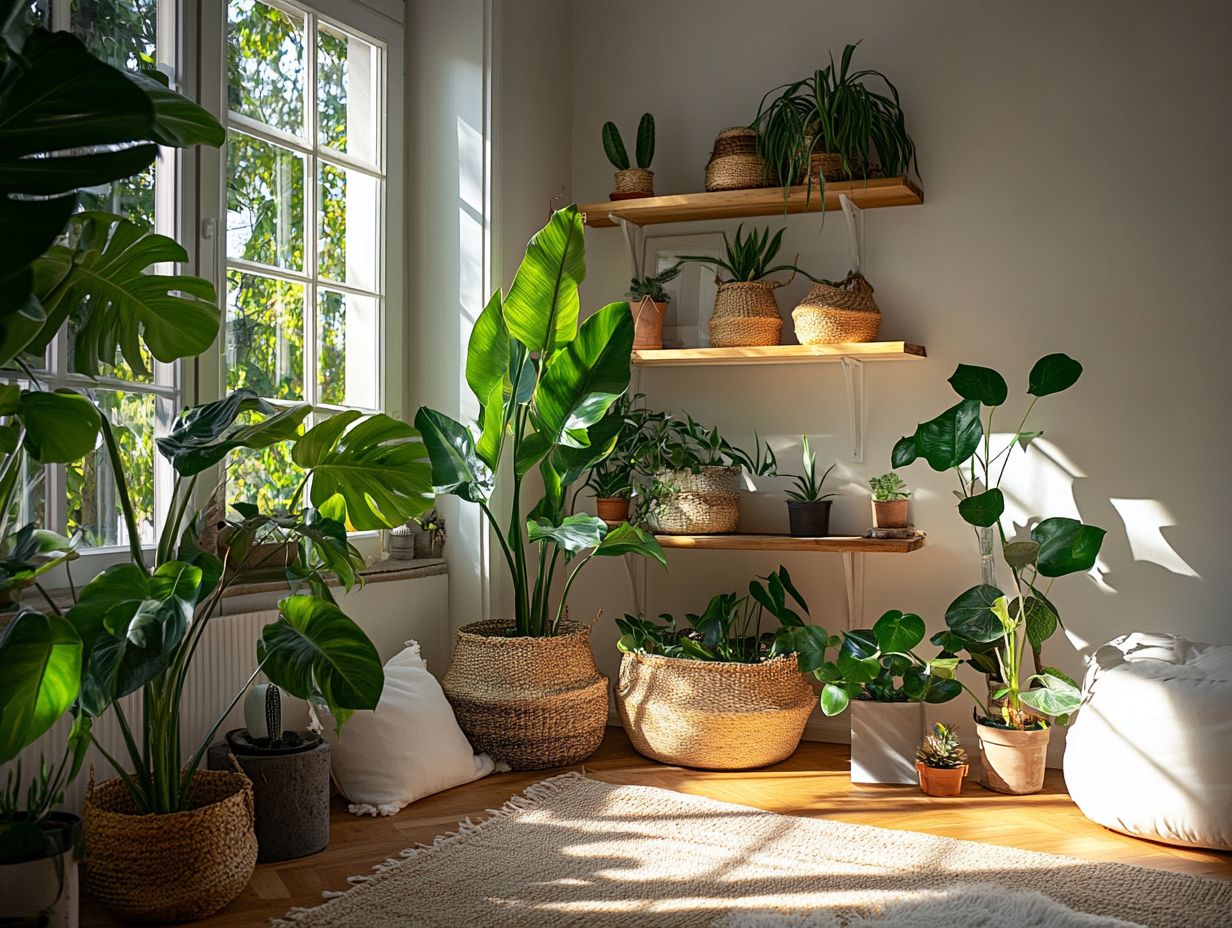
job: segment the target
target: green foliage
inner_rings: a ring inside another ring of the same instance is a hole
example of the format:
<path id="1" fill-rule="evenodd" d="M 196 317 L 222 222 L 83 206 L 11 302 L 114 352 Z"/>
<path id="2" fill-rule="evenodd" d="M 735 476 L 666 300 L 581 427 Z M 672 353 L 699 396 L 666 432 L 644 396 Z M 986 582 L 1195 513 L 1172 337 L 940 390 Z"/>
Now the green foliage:
<path id="1" fill-rule="evenodd" d="M 637 130 L 635 144 L 635 158 L 637 167 L 648 170 L 652 162 L 655 149 L 655 123 L 652 114 L 646 113 L 641 117 Z M 613 122 L 609 121 L 602 126 L 602 141 L 605 154 L 612 165 L 619 171 L 627 170 L 632 166 L 618 127 Z"/>
<path id="2" fill-rule="evenodd" d="M 659 303 L 667 302 L 669 298 L 663 286 L 678 277 L 682 268 L 680 261 L 656 275 L 631 279 L 629 290 L 624 294 L 628 300 L 640 301 L 646 298 Z"/>
<path id="3" fill-rule="evenodd" d="M 638 168 L 649 169 L 652 162 L 655 149 L 655 122 L 651 113 L 644 113 L 639 122 L 636 138 L 636 161 Z"/>
<path id="4" fill-rule="evenodd" d="M 630 161 L 618 128 L 614 122 L 608 121 L 602 126 L 602 141 L 605 153 L 612 165 L 618 170 L 627 170 L 630 166 Z"/>
<path id="5" fill-rule="evenodd" d="M 875 501 L 884 502 L 903 500 L 909 498 L 909 493 L 904 482 L 895 471 L 889 473 L 871 478 L 868 483 L 872 492 L 872 497 Z"/>
<path id="6" fill-rule="evenodd" d="M 0 763 L 7 763 L 50 728 L 74 702 L 79 691 L 82 659 L 82 642 L 74 626 L 60 615 L 44 615 L 31 611 L 21 611 L 0 632 L 0 665 L 5 669 L 0 678 Z"/>
<path id="7" fill-rule="evenodd" d="M 727 274 L 729 282 L 748 282 L 761 280 L 773 274 L 788 271 L 801 274 L 812 280 L 817 280 L 793 263 L 771 265 L 781 248 L 781 242 L 785 230 L 781 229 L 772 236 L 768 227 L 759 230 L 754 228 L 746 238 L 743 234 L 743 224 L 739 224 L 734 239 L 730 240 L 723 232 L 724 255 L 721 259 L 710 256 L 680 256 L 679 261 L 704 264 Z"/>
<path id="8" fill-rule="evenodd" d="M 167 435 L 156 440 L 158 448 L 180 475 L 193 476 L 218 463 L 228 454 L 238 448 L 259 449 L 298 436 L 301 424 L 311 410 L 306 404 L 284 407 L 275 406 L 247 390 L 236 390 L 221 400 L 187 408 L 178 415 Z"/>
<path id="9" fill-rule="evenodd" d="M 802 457 L 804 473 L 800 475 L 791 475 L 795 483 L 795 489 L 787 490 L 787 496 L 793 500 L 803 502 L 816 502 L 832 498 L 839 494 L 833 493 L 821 493 L 826 480 L 837 465 L 837 463 L 831 465 L 818 481 L 816 474 L 816 459 L 810 447 L 807 436 L 802 436 Z"/>
<path id="10" fill-rule="evenodd" d="M 954 769 L 968 764 L 967 756 L 957 736 L 957 726 L 947 726 L 941 723 L 935 723 L 932 734 L 927 734 L 916 750 L 916 759 L 928 767 L 940 769 Z"/>

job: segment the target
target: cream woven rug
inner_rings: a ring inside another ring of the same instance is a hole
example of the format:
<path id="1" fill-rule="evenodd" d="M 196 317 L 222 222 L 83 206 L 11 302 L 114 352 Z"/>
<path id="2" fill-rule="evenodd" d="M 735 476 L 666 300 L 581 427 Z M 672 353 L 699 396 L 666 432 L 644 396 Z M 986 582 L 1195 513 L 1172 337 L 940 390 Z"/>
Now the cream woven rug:
<path id="1" fill-rule="evenodd" d="M 275 924 L 284 928 L 652 928 L 839 928 L 907 926 L 914 928 L 1022 928 L 1108 928 L 1127 924 L 1164 928 L 1224 928 L 1232 923 L 1232 882 L 1199 878 L 1152 869 L 1085 861 L 920 834 L 780 815 L 655 788 L 611 785 L 568 773 L 536 784 L 480 824 L 462 823 L 458 832 L 378 866 L 376 875 L 351 878 L 356 887 L 315 908 L 294 910 Z"/>

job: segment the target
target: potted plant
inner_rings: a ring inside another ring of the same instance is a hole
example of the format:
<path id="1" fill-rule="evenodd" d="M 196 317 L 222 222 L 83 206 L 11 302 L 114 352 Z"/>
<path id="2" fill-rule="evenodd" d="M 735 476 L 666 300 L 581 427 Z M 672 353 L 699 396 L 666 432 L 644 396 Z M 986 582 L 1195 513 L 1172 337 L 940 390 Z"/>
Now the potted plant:
<path id="1" fill-rule="evenodd" d="M 960 364 L 949 380 L 961 401 L 901 440 L 893 448 L 892 463 L 901 468 L 922 457 L 935 471 L 955 471 L 960 481 L 959 515 L 976 530 L 979 541 L 983 582 L 959 595 L 946 610 L 947 629 L 934 635 L 931 641 L 988 675 L 989 701 L 976 700 L 984 714 L 976 720 L 978 733 L 987 786 L 1001 792 L 1028 793 L 1041 789 L 1050 727 L 1047 717 L 1065 717 L 1079 705 L 1080 691 L 1064 673 L 1042 661 L 1042 647 L 1059 626 L 1059 612 L 1048 596 L 1055 578 L 1088 571 L 1094 566 L 1106 532 L 1071 518 L 1053 517 L 1037 521 L 1021 538 L 1009 535 L 1003 523 L 1005 496 L 999 486 L 1016 449 L 1026 450 L 1043 432 L 1025 427 L 1038 400 L 1071 388 L 1082 374 L 1082 365 L 1063 354 L 1051 354 L 1037 360 L 1028 377 L 1029 406 L 1005 446 L 993 451 L 991 422 L 1009 395 L 1006 381 L 996 370 Z M 1007 573 L 1013 600 L 1003 592 L 1001 572 Z M 1029 646 L 1035 673 L 1022 666 Z"/>
<path id="2" fill-rule="evenodd" d="M 669 301 L 664 285 L 678 277 L 681 270 L 681 262 L 677 263 L 655 275 L 632 279 L 628 290 L 625 295 L 630 302 L 630 310 L 634 319 L 635 331 L 633 349 L 662 349 L 662 328 Z"/>
<path id="3" fill-rule="evenodd" d="M 731 241 L 723 232 L 724 252 L 723 257 L 703 256 L 681 256 L 680 261 L 701 263 L 727 275 L 726 281 L 719 276 L 714 308 L 709 324 L 710 344 L 715 347 L 779 345 L 782 321 L 773 291 L 784 283 L 766 279 L 774 274 L 787 271 L 815 279 L 792 263 L 772 265 L 781 248 L 783 228 L 771 236 L 769 228 L 753 229 L 746 239 L 741 223 Z"/>
<path id="4" fill-rule="evenodd" d="M 838 464 L 832 464 L 818 481 L 816 474 L 816 461 L 806 436 L 802 436 L 802 456 L 804 473 L 800 475 L 791 475 L 796 487 L 787 491 L 788 500 L 789 530 L 792 537 L 821 537 L 829 535 L 829 523 L 832 498 L 838 494 L 822 492 L 825 481 Z"/>
<path id="5" fill-rule="evenodd" d="M 426 514 L 416 520 L 418 528 L 414 536 L 414 559 L 443 558 L 443 548 L 446 538 L 445 521 L 438 513 L 434 507 Z"/>
<path id="6" fill-rule="evenodd" d="M 641 436 L 651 418 L 661 415 L 634 406 L 634 401 L 642 396 L 631 399 L 626 395 L 614 403 L 607 414 L 614 422 L 604 429 L 615 428 L 616 435 L 611 454 L 588 469 L 583 487 L 594 492 L 597 516 L 612 528 L 629 521 L 636 469 L 635 459 L 641 452 Z"/>
<path id="7" fill-rule="evenodd" d="M 619 130 L 613 121 L 606 122 L 602 129 L 602 139 L 604 150 L 610 162 L 616 168 L 615 191 L 609 196 L 613 201 L 654 196 L 653 183 L 653 172 L 649 170 L 653 158 L 655 146 L 655 125 L 653 116 L 649 113 L 644 113 L 637 128 L 635 155 L 636 167 L 632 167 Z"/>
<path id="8" fill-rule="evenodd" d="M 937 722 L 931 734 L 926 735 L 916 749 L 916 767 L 922 792 L 932 797 L 950 797 L 959 795 L 968 770 L 967 756 L 957 737 L 956 728 Z"/>
<path id="9" fill-rule="evenodd" d="M 331 788 L 329 744 L 314 732 L 283 729 L 281 690 L 275 684 L 259 684 L 251 687 L 244 701 L 245 727 L 228 731 L 223 742 L 210 748 L 207 755 L 209 768 L 215 770 L 231 770 L 229 755 L 233 755 L 253 785 L 254 813 L 259 862 L 281 861 L 307 856 L 325 849 L 330 837 L 329 809 Z"/>
<path id="10" fill-rule="evenodd" d="M 909 527 L 909 492 L 901 478 L 894 471 L 889 473 L 871 478 L 869 484 L 872 494 L 874 527 L 881 529 L 904 529 Z"/>
<path id="11" fill-rule="evenodd" d="M 799 672 L 795 652 L 796 638 L 783 630 L 806 628 L 807 607 L 784 567 L 766 577 L 750 582 L 748 597 L 732 593 L 715 596 L 701 615 L 688 614 L 682 624 L 666 613 L 658 622 L 629 615 L 617 621 L 622 635 L 617 645 L 623 654 L 615 698 L 622 722 L 638 753 L 665 763 L 710 769 L 746 769 L 776 763 L 794 753 L 816 697 Z"/>
<path id="12" fill-rule="evenodd" d="M 613 529 L 594 515 L 567 512 L 568 489 L 583 473 L 611 455 L 622 422 L 605 414 L 629 387 L 633 324 L 627 303 L 610 303 L 578 325 L 578 286 L 584 275 L 583 223 L 575 205 L 557 212 L 531 240 L 508 294 L 497 291 L 477 319 L 467 348 L 466 377 L 482 408 L 477 432 L 438 411 L 422 406 L 414 420 L 429 452 L 434 489 L 474 503 L 499 530 L 494 533 L 510 575 L 514 614 L 509 618 L 469 625 L 459 631 L 452 664 L 442 686 L 474 747 L 519 769 L 536 769 L 578 762 L 598 748 L 607 720 L 607 681 L 597 670 L 588 643 L 589 627 L 567 621 L 568 592 L 591 559 L 636 554 L 666 562 L 653 536 L 625 522 Z M 506 519 L 497 523 L 492 497 L 502 466 L 512 472 Z M 544 495 L 532 505 L 525 497 L 524 477 L 537 467 Z M 558 594 L 553 582 L 563 564 L 570 567 Z"/>

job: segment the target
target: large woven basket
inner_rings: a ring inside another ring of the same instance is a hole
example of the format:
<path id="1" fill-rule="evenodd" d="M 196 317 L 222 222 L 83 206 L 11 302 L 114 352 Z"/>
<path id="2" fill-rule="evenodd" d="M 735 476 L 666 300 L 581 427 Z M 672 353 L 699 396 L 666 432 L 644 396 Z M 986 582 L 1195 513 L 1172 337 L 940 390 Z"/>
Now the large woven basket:
<path id="1" fill-rule="evenodd" d="M 660 471 L 655 476 L 656 481 L 671 487 L 676 492 L 682 493 L 715 494 L 739 498 L 739 480 L 741 469 L 735 466 L 704 466 L 696 473 L 690 470 Z"/>
<path id="2" fill-rule="evenodd" d="M 748 127 L 736 127 L 723 130 L 716 139 L 712 153 L 705 172 L 705 190 L 715 191 L 758 188 L 777 185 L 777 179 L 757 152 L 757 133 Z"/>
<path id="3" fill-rule="evenodd" d="M 710 345 L 716 347 L 738 347 L 779 345 L 782 323 L 774 292 L 781 282 L 760 280 L 745 282 L 719 282 L 713 312 L 709 322 Z"/>
<path id="4" fill-rule="evenodd" d="M 839 283 L 815 283 L 792 313 L 797 339 L 803 345 L 819 345 L 874 341 L 879 335 L 881 314 L 873 295 L 873 288 L 860 272 L 851 272 Z"/>
<path id="5" fill-rule="evenodd" d="M 657 534 L 676 535 L 726 534 L 735 532 L 739 524 L 740 512 L 738 497 L 717 494 L 679 493 L 656 501 L 646 509 L 646 521 L 652 532 Z"/>
<path id="6" fill-rule="evenodd" d="M 600 745 L 608 717 L 608 679 L 597 670 L 589 643 L 589 628 L 575 623 L 562 623 L 559 635 L 548 637 L 506 637 L 510 621 L 491 621 L 468 624 L 458 631 L 451 665 L 441 683 L 461 727 L 477 751 L 484 752 L 518 770 L 533 770 L 573 764 L 589 757 Z"/>
<path id="7" fill-rule="evenodd" d="M 666 763 L 706 769 L 748 769 L 775 763 L 789 757 L 798 746 L 806 722 L 817 699 L 799 672 L 795 655 L 754 664 L 699 661 L 626 652 L 622 659 L 615 699 L 621 719 L 635 749 L 646 757 Z"/>
<path id="8" fill-rule="evenodd" d="M 171 814 L 140 814 L 122 780 L 112 779 L 95 788 L 91 779 L 84 807 L 84 835 L 87 887 L 91 895 L 126 920 L 164 924 L 201 919 L 219 910 L 240 895 L 254 872 L 258 848 L 255 834 L 252 784 L 245 775 L 222 771 L 198 771 L 193 780 L 189 810 Z"/>

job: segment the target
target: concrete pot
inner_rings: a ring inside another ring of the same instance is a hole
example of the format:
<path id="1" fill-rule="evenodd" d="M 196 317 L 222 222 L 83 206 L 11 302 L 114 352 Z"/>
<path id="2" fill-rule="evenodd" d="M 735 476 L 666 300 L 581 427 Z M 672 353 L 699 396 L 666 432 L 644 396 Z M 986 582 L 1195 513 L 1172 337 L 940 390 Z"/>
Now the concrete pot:
<path id="1" fill-rule="evenodd" d="M 42 822 L 46 845 L 42 853 L 11 858 L 0 851 L 0 924 L 41 925 L 51 928 L 77 928 L 79 904 L 78 872 L 76 850 L 81 841 L 82 825 L 80 817 L 68 813 L 52 812 Z"/>
<path id="2" fill-rule="evenodd" d="M 240 753 L 227 743 L 213 746 L 208 753 L 209 768 L 218 770 L 231 769 L 227 754 L 233 753 L 244 772 L 253 783 L 255 826 L 258 847 L 258 862 L 289 860 L 317 853 L 328 847 L 330 835 L 330 772 L 329 743 L 319 741 L 305 749 L 290 753 Z M 232 736 L 241 729 L 228 733 L 228 740 L 234 742 Z"/>
<path id="3" fill-rule="evenodd" d="M 904 500 L 873 501 L 874 525 L 878 528 L 909 528 L 909 500 Z"/>
<path id="4" fill-rule="evenodd" d="M 917 784 L 918 778 L 915 763 L 915 749 L 922 736 L 924 725 L 923 704 L 915 702 L 890 703 L 856 698 L 850 702 L 851 744 L 851 781 L 858 783 L 897 784 Z"/>
<path id="5" fill-rule="evenodd" d="M 1038 792 L 1042 789 L 1046 764 L 1046 758 L 1051 729 L 1021 731 L 976 724 L 980 756 L 984 771 L 984 786 L 995 791 L 1015 795 L 1024 795 Z"/>

